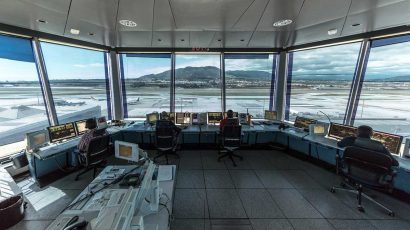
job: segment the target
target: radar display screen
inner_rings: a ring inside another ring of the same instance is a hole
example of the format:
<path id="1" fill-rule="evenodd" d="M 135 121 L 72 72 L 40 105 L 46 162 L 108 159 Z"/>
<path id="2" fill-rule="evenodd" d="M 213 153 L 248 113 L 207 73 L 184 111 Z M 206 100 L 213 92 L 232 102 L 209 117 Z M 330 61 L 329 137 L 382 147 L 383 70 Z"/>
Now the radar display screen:
<path id="1" fill-rule="evenodd" d="M 265 120 L 274 121 L 278 120 L 277 119 L 277 113 L 278 112 L 274 111 L 265 110 L 264 117 Z"/>
<path id="2" fill-rule="evenodd" d="M 332 137 L 338 139 L 342 139 L 346 137 L 353 136 L 355 136 L 357 132 L 357 128 L 356 127 L 339 124 L 335 123 L 331 123 L 329 131 L 329 137 Z"/>
<path id="3" fill-rule="evenodd" d="M 223 119 L 222 114 L 222 112 L 209 112 L 207 113 L 208 117 L 208 124 L 219 124 L 222 119 Z"/>
<path id="4" fill-rule="evenodd" d="M 233 112 L 233 118 L 238 118 L 238 112 Z M 229 117 L 227 116 L 227 112 L 224 112 L 224 118 L 225 118 Z"/>
<path id="5" fill-rule="evenodd" d="M 308 129 L 310 124 L 315 124 L 317 121 L 313 119 L 297 116 L 295 120 L 294 125 L 296 128 L 307 129 Z"/>
<path id="6" fill-rule="evenodd" d="M 176 124 L 184 125 L 186 124 L 190 124 L 191 122 L 191 114 L 189 113 L 176 113 Z"/>
<path id="7" fill-rule="evenodd" d="M 156 122 L 159 118 L 159 114 L 157 113 L 151 113 L 146 115 L 147 119 L 147 122 L 150 124 L 155 124 Z"/>
<path id="8" fill-rule="evenodd" d="M 86 121 L 88 120 L 80 120 L 75 122 L 75 126 L 77 131 L 77 135 L 82 135 L 88 130 L 90 129 L 86 128 Z"/>
<path id="9" fill-rule="evenodd" d="M 50 142 L 52 143 L 67 139 L 72 138 L 76 136 L 75 128 L 74 127 L 74 123 L 70 122 L 72 123 L 68 123 L 60 125 L 48 127 Z"/>
<path id="10" fill-rule="evenodd" d="M 374 131 L 372 138 L 374 140 L 380 141 L 391 153 L 399 154 L 403 138 L 403 137 L 398 135 L 392 134 L 376 131 Z"/>
<path id="11" fill-rule="evenodd" d="M 166 112 L 167 114 L 167 118 L 166 116 L 167 120 L 168 120 L 174 123 L 175 123 L 175 112 Z M 161 112 L 160 117 L 162 121 L 164 118 Z"/>

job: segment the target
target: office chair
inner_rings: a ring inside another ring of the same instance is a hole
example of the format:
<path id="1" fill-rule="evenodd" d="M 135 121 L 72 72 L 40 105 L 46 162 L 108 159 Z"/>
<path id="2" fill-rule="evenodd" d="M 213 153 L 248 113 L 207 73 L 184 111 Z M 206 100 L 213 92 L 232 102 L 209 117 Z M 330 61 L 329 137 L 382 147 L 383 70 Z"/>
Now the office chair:
<path id="1" fill-rule="evenodd" d="M 166 160 L 166 163 L 169 164 L 168 157 L 168 155 L 172 155 L 177 156 L 178 159 L 180 157 L 179 156 L 176 152 L 177 141 L 178 139 L 178 134 L 174 129 L 174 127 L 170 125 L 169 121 L 164 120 L 159 120 L 158 122 L 157 120 L 156 131 L 155 129 L 156 134 L 155 143 L 158 155 L 154 157 L 154 161 L 159 158 L 163 156 L 165 156 Z"/>
<path id="2" fill-rule="evenodd" d="M 392 170 L 392 159 L 388 155 L 375 151 L 354 146 L 346 147 L 342 159 L 338 154 L 336 157 L 336 164 L 337 174 L 342 176 L 343 180 L 341 183 L 341 187 L 333 186 L 330 190 L 333 194 L 337 190 L 344 191 L 356 194 L 358 203 L 357 208 L 361 213 L 365 211 L 362 205 L 362 196 L 387 211 L 390 216 L 395 216 L 394 212 L 367 195 L 363 191 L 363 187 L 367 187 L 373 189 L 383 190 L 391 192 L 393 187 L 393 179 L 395 175 L 395 171 Z"/>
<path id="3" fill-rule="evenodd" d="M 225 157 L 229 157 L 231 160 L 235 168 L 237 166 L 235 162 L 233 157 L 238 157 L 242 162 L 243 158 L 243 157 L 238 155 L 234 153 L 234 151 L 240 148 L 242 132 L 241 127 L 238 123 L 232 120 L 233 121 L 228 121 L 228 123 L 224 126 L 223 131 L 221 134 L 222 148 L 224 149 L 219 151 L 221 153 L 225 152 L 226 153 L 218 157 L 218 161 Z"/>
<path id="4" fill-rule="evenodd" d="M 109 135 L 102 135 L 104 136 L 99 136 L 92 139 L 91 140 L 85 153 L 80 153 L 78 157 L 79 157 L 79 161 L 80 165 L 84 166 L 86 168 L 78 174 L 75 178 L 76 182 L 78 180 L 80 176 L 86 173 L 91 170 L 95 170 L 93 172 L 93 178 L 95 178 L 97 168 L 100 168 L 104 166 L 106 162 L 105 157 L 107 156 L 109 144 Z"/>

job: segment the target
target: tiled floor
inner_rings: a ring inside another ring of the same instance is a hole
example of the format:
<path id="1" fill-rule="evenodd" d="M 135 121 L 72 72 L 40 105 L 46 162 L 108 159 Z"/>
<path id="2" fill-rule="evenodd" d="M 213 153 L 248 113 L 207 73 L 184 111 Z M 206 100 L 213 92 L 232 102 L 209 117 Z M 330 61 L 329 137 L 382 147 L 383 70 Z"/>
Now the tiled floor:
<path id="1" fill-rule="evenodd" d="M 396 212 L 396 218 L 390 217 L 381 209 L 365 200 L 362 202 L 367 212 L 361 213 L 355 209 L 355 198 L 353 194 L 339 192 L 335 194 L 329 193 L 330 186 L 339 184 L 340 180 L 334 173 L 325 170 L 308 162 L 300 160 L 281 152 L 264 150 L 242 150 L 237 152 L 244 156 L 244 161 L 237 161 L 238 167 L 232 167 L 232 163 L 228 160 L 217 162 L 217 152 L 209 150 L 180 151 L 181 158 L 172 162 L 178 166 L 177 177 L 173 210 L 174 218 L 171 230 L 232 230 L 252 230 L 299 229 L 305 230 L 314 229 L 410 229 L 410 205 L 399 201 L 386 195 L 374 192 L 370 193 L 379 201 L 383 202 Z"/>
<path id="2" fill-rule="evenodd" d="M 392 218 L 379 208 L 364 200 L 365 213 L 360 213 L 355 208 L 355 195 L 340 192 L 333 194 L 328 191 L 330 186 L 339 183 L 339 178 L 333 173 L 325 170 L 310 163 L 295 158 L 281 152 L 264 150 L 242 150 L 237 152 L 244 157 L 244 161 L 237 161 L 238 167 L 233 167 L 230 161 L 217 162 L 217 151 L 209 150 L 193 150 L 189 151 L 180 151 L 180 159 L 172 159 L 172 163 L 178 166 L 171 230 L 250 230 L 301 229 L 305 230 L 314 229 L 410 229 L 410 206 L 391 197 L 379 193 L 371 192 L 377 200 L 389 205 L 396 213 L 396 217 Z M 92 180 L 91 173 L 85 174 L 78 182 L 74 181 L 75 173 L 69 175 L 41 189 L 36 186 L 30 178 L 19 183 L 29 200 L 25 219 L 10 229 L 44 229 L 87 185 Z M 110 158 L 108 163 L 115 164 L 124 164 L 121 160 Z"/>

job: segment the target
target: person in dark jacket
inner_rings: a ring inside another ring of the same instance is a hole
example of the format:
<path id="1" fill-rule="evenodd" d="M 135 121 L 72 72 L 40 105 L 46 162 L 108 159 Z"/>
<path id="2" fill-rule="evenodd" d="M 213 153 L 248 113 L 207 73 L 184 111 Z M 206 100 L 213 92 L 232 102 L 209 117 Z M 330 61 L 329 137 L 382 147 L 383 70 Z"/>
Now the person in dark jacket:
<path id="1" fill-rule="evenodd" d="M 343 147 L 354 146 L 364 148 L 378 152 L 383 153 L 387 155 L 392 159 L 393 165 L 394 166 L 398 166 L 399 164 L 397 160 L 392 156 L 390 152 L 381 142 L 374 140 L 371 139 L 371 138 L 373 134 L 373 129 L 369 126 L 363 125 L 358 127 L 356 136 L 351 136 L 343 138 L 342 140 L 337 143 L 338 147 Z"/>

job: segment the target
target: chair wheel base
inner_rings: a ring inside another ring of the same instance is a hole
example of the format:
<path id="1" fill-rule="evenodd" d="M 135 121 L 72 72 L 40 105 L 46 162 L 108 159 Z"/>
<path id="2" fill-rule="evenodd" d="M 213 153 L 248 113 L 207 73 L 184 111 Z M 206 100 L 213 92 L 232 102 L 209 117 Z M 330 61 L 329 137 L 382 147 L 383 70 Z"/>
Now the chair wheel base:
<path id="1" fill-rule="evenodd" d="M 331 188 L 330 191 L 331 193 L 335 193 L 336 192 L 334 188 Z"/>
<path id="2" fill-rule="evenodd" d="M 357 209 L 359 211 L 363 213 L 365 212 L 364 208 L 362 206 L 358 206 Z"/>
<path id="3" fill-rule="evenodd" d="M 395 217 L 395 213 L 393 212 L 388 212 L 388 215 L 392 217 Z"/>

